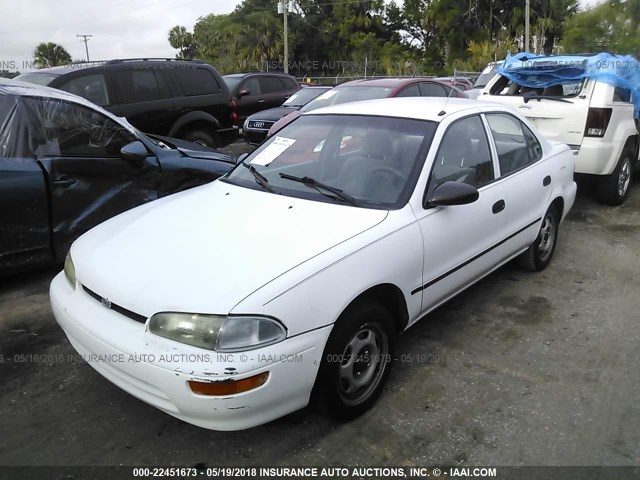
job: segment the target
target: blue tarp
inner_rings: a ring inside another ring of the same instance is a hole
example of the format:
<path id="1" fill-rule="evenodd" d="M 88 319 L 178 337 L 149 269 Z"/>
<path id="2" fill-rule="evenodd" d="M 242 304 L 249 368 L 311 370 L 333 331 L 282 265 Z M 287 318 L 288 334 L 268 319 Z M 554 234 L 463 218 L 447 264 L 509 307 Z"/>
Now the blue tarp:
<path id="1" fill-rule="evenodd" d="M 512 56 L 507 56 L 503 64 L 498 68 L 497 73 L 522 86 L 533 88 L 542 88 L 554 85 L 572 83 L 587 78 L 630 90 L 637 116 L 640 114 L 640 61 L 629 55 L 623 56 L 606 53 L 591 55 L 580 55 L 546 56 L 523 52 Z"/>

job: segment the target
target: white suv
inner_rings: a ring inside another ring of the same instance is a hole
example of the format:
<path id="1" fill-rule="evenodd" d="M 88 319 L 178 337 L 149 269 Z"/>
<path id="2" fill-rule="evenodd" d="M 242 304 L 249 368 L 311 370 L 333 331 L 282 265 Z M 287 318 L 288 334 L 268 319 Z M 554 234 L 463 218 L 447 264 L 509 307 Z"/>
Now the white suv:
<path id="1" fill-rule="evenodd" d="M 621 205 L 628 195 L 634 171 L 640 166 L 638 158 L 638 131 L 630 91 L 599 81 L 583 79 L 568 83 L 536 89 L 525 87 L 511 81 L 505 76 L 498 74 L 481 91 L 478 99 L 509 105 L 523 114 L 549 139 L 568 144 L 576 157 L 575 173 L 597 175 L 597 193 L 601 202 L 611 205 Z"/>

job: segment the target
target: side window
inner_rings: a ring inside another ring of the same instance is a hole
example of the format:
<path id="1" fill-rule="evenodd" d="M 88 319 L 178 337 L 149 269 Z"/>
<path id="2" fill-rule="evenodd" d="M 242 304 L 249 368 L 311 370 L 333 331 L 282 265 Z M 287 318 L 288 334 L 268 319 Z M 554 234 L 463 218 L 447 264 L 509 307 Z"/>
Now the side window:
<path id="1" fill-rule="evenodd" d="M 118 85 L 122 96 L 122 103 L 125 104 L 164 99 L 169 97 L 169 93 L 163 77 L 154 73 L 153 69 L 135 69 L 131 70 L 123 70 L 114 72 L 114 76 Z"/>
<path id="2" fill-rule="evenodd" d="M 93 74 L 74 78 L 57 88 L 82 97 L 99 106 L 107 106 L 111 104 L 107 88 L 105 76 L 102 74 Z"/>
<path id="3" fill-rule="evenodd" d="M 419 84 L 414 84 L 410 86 L 403 89 L 395 95 L 397 96 L 395 97 L 416 97 L 421 96 L 420 88 Z"/>
<path id="4" fill-rule="evenodd" d="M 455 181 L 467 183 L 478 188 L 492 181 L 495 177 L 490 150 L 486 134 L 480 117 L 476 115 L 456 121 L 450 125 L 444 135 L 434 162 L 432 181 L 437 186 L 448 181 Z"/>
<path id="5" fill-rule="evenodd" d="M 259 95 L 263 93 L 260 88 L 260 85 L 257 78 L 253 77 L 255 78 L 251 78 L 245 82 L 241 88 L 242 89 L 244 89 L 249 90 L 251 95 Z"/>
<path id="6" fill-rule="evenodd" d="M 616 102 L 621 102 L 630 103 L 631 101 L 631 93 L 629 89 L 625 89 L 620 87 L 615 87 L 613 101 Z"/>
<path id="7" fill-rule="evenodd" d="M 216 79 L 208 69 L 202 68 L 179 68 L 172 71 L 176 78 L 179 84 L 181 89 L 185 96 L 193 96 L 214 94 L 219 93 L 221 89 Z"/>
<path id="8" fill-rule="evenodd" d="M 486 114 L 496 146 L 502 177 L 515 171 L 525 167 L 541 159 L 542 157 L 542 149 L 540 143 L 532 132 L 518 119 L 508 114 Z"/>
<path id="9" fill-rule="evenodd" d="M 298 89 L 298 85 L 296 81 L 292 79 L 288 78 L 282 78 L 282 81 L 284 85 L 287 90 L 294 90 Z"/>
<path id="10" fill-rule="evenodd" d="M 421 96 L 442 97 L 446 97 L 448 93 L 443 86 L 435 83 L 427 82 L 420 83 Z"/>
<path id="11" fill-rule="evenodd" d="M 122 126 L 100 113 L 83 106 L 63 101 L 43 98 L 28 98 L 27 103 L 30 117 L 38 121 L 38 127 L 29 130 L 31 148 L 34 154 L 44 156 L 114 157 L 119 157 L 120 149 L 125 145 L 135 140 L 135 136 Z"/>
<path id="12" fill-rule="evenodd" d="M 285 91 L 286 89 L 278 77 L 262 77 L 259 79 L 260 83 L 261 92 L 266 94 L 273 93 L 277 93 Z"/>

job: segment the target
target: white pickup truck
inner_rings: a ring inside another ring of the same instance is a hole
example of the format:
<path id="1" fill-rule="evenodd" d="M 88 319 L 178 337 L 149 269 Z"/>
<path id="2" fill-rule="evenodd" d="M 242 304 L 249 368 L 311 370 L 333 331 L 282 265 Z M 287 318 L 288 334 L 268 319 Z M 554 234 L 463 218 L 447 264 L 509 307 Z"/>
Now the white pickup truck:
<path id="1" fill-rule="evenodd" d="M 549 139 L 568 144 L 575 155 L 576 173 L 597 175 L 597 192 L 600 202 L 611 205 L 621 205 L 628 196 L 634 173 L 640 166 L 638 156 L 638 124 L 634 114 L 634 107 L 630 90 L 587 78 L 543 88 L 528 88 L 510 80 L 499 73 L 480 92 L 478 99 L 509 105 L 523 114 Z M 535 81 L 530 74 L 526 81 Z"/>

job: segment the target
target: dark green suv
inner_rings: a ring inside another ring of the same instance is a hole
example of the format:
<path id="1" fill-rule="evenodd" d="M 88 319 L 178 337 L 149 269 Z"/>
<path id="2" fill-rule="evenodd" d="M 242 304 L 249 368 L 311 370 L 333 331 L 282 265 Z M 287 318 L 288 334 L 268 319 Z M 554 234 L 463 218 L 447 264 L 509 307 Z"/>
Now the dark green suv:
<path id="1" fill-rule="evenodd" d="M 238 137 L 236 103 L 232 98 L 228 87 L 214 67 L 196 60 L 156 59 L 126 59 L 103 62 L 78 63 L 44 69 L 19 75 L 16 80 L 57 88 L 83 97 L 117 115 L 125 118 L 142 132 L 174 137 L 213 147 L 222 147 L 232 142 Z"/>

